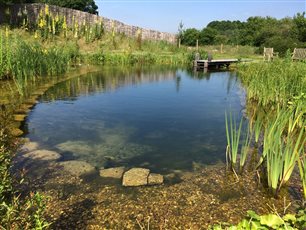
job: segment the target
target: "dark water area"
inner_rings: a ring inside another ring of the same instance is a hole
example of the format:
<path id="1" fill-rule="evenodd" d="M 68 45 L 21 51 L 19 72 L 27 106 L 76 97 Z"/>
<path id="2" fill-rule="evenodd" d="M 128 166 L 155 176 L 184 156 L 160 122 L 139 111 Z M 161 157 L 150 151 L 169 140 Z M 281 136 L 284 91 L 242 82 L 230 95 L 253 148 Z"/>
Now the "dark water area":
<path id="1" fill-rule="evenodd" d="M 194 73 L 188 70 L 157 67 L 153 68 L 122 68 L 102 67 L 101 71 L 81 76 L 58 84 L 49 89 L 41 98 L 27 118 L 25 129 L 28 138 L 46 149 L 55 151 L 61 154 L 61 161 L 72 160 L 79 160 L 87 162 L 97 168 L 118 166 L 135 167 L 147 167 L 155 172 L 166 173 L 177 170 L 191 171 L 197 164 L 206 165 L 213 165 L 224 161 L 226 143 L 224 113 L 229 110 L 239 118 L 244 107 L 245 98 L 244 92 L 235 72 Z"/>

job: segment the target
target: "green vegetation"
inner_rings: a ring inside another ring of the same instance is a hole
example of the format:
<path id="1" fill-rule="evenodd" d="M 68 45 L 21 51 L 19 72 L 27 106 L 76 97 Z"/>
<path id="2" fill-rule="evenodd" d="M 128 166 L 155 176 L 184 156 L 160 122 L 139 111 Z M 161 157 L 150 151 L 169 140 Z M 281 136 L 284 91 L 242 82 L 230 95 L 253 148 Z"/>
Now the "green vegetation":
<path id="1" fill-rule="evenodd" d="M 268 108 L 268 112 L 264 112 L 263 116 L 255 112 L 255 117 L 251 116 L 249 127 L 255 138 L 258 147 L 262 146 L 261 156 L 257 166 L 266 176 L 266 181 L 273 194 L 277 196 L 282 186 L 288 182 L 292 174 L 295 167 L 299 166 L 300 175 L 304 190 L 304 198 L 306 201 L 305 184 L 305 149 L 306 137 L 305 132 L 306 102 L 304 93 L 306 90 L 306 67 L 305 63 L 293 62 L 285 60 L 280 60 L 269 63 L 255 63 L 251 65 L 243 65 L 239 67 L 239 71 L 241 79 L 247 90 L 247 96 L 249 105 L 253 105 L 263 108 Z M 229 153 L 233 165 L 236 161 L 237 156 L 239 151 L 237 146 L 242 146 L 240 158 L 242 167 L 245 162 L 247 151 L 249 140 L 249 131 L 247 131 L 245 142 L 246 144 L 239 142 L 241 127 L 237 128 L 235 122 L 232 122 L 230 116 L 230 130 L 226 116 L 226 132 L 228 143 L 227 157 Z M 262 133 L 263 143 L 259 143 L 259 137 Z"/>
<path id="2" fill-rule="evenodd" d="M 9 34 L 8 28 L 4 32 L 0 29 L 0 79 L 13 79 L 22 95 L 24 86 L 27 84 L 27 81 L 33 79 L 38 76 L 56 75 L 67 72 L 71 56 L 75 56 L 75 54 L 70 54 L 71 50 L 67 50 L 66 48 L 58 46 L 52 46 L 47 49 L 37 42 L 25 42 Z"/>
<path id="3" fill-rule="evenodd" d="M 246 22 L 214 21 L 201 31 L 194 29 L 184 29 L 181 23 L 179 36 L 183 45 L 194 46 L 197 38 L 202 46 L 197 50 L 183 46 L 179 48 L 174 44 L 143 40 L 141 29 L 137 33 L 137 38 L 130 38 L 122 34 L 115 33 L 115 26 L 109 34 L 104 31 L 103 21 L 90 25 L 86 23 L 79 25 L 74 21 L 72 27 L 67 27 L 66 18 L 59 15 L 51 15 L 48 6 L 40 13 L 37 25 L 28 25 L 26 16 L 20 29 L 0 28 L 0 81 L 13 79 L 21 96 L 30 81 L 34 83 L 37 77 L 54 76 L 67 72 L 72 65 L 83 64 L 135 65 L 139 64 L 188 65 L 194 58 L 195 52 L 199 52 L 202 58 L 206 58 L 208 53 L 212 53 L 215 57 L 252 57 L 264 46 L 271 46 L 282 55 L 286 54 L 287 50 L 296 47 L 305 47 L 305 14 L 298 14 L 292 18 L 278 20 L 273 18 L 250 17 Z M 289 181 L 294 169 L 298 168 L 306 201 L 306 160 L 305 149 L 306 139 L 305 135 L 306 101 L 306 65 L 302 62 L 293 62 L 288 58 L 267 63 L 262 62 L 238 66 L 242 83 L 247 90 L 248 105 L 263 108 L 264 114 L 255 113 L 251 118 L 249 125 L 245 125 L 242 118 L 239 123 L 230 115 L 225 114 L 227 142 L 226 156 L 236 176 L 237 162 L 239 160 L 239 172 L 242 173 L 249 160 L 250 147 L 254 138 L 257 148 L 262 150 L 256 169 L 260 172 L 273 195 L 277 197 L 283 185 Z M 6 229 L 16 228 L 25 229 L 44 229 L 50 225 L 44 218 L 45 198 L 38 193 L 31 193 L 22 198 L 16 187 L 24 181 L 14 181 L 11 173 L 12 159 L 18 147 L 18 141 L 10 133 L 12 113 L 9 109 L 1 110 L 0 143 L 0 226 Z M 293 216 L 288 214 L 283 217 L 273 214 L 261 216 L 249 211 L 249 218 L 229 229 L 269 229 L 300 229 L 305 228 L 305 211 Z M 93 0 L 76 2 L 49 1 L 47 2 L 95 13 L 97 9 Z M 217 226 L 213 229 L 222 229 L 222 226 Z"/>
<path id="4" fill-rule="evenodd" d="M 220 230 L 224 229 L 233 230 L 243 230 L 260 229 L 264 230 L 273 229 L 283 229 L 298 230 L 306 228 L 306 210 L 301 209 L 296 215 L 291 214 L 287 214 L 281 217 L 278 213 L 272 214 L 262 215 L 258 215 L 252 211 L 247 211 L 247 217 L 241 221 L 236 225 L 232 225 L 225 223 L 213 226 L 208 229 L 215 230 Z"/>
<path id="5" fill-rule="evenodd" d="M 0 199 L 0 229 L 46 229 L 50 224 L 44 219 L 44 212 L 46 204 L 46 198 L 37 192 L 26 195 L 24 193 L 21 197 L 21 194 L 16 187 L 24 182 L 23 178 L 17 181 L 13 178 L 19 178 L 15 175 L 12 175 L 12 160 L 19 144 L 17 139 L 13 137 L 10 131 L 12 124 L 12 110 L 9 108 L 1 108 L 0 113 L 0 117 L 1 121 L 0 126 Z"/>
<path id="6" fill-rule="evenodd" d="M 196 40 L 198 40 L 200 45 L 212 45 L 221 44 L 251 46 L 260 47 L 259 51 L 262 51 L 263 47 L 274 47 L 275 51 L 279 52 L 281 56 L 285 55 L 287 50 L 297 47 L 306 47 L 305 26 L 306 20 L 305 13 L 299 13 L 292 18 L 286 18 L 278 20 L 271 17 L 249 17 L 246 22 L 236 21 L 212 21 L 206 27 L 201 30 L 199 30 L 192 28 L 183 29 L 182 22 L 179 27 L 179 36 L 183 45 L 196 46 Z"/>
<path id="7" fill-rule="evenodd" d="M 240 122 L 238 127 L 235 118 L 233 120 L 230 112 L 229 119 L 229 123 L 228 121 L 226 112 L 225 114 L 226 134 L 227 137 L 227 145 L 226 158 L 230 160 L 231 162 L 231 166 L 233 171 L 235 172 L 235 165 L 237 160 L 238 150 L 240 138 L 241 131 L 242 125 L 242 119 Z"/>
<path id="8" fill-rule="evenodd" d="M 241 80 L 247 89 L 247 94 L 248 100 L 254 101 L 261 106 L 271 106 L 280 105 L 283 107 L 290 103 L 298 104 L 303 103 L 305 106 L 306 79 L 305 75 L 306 67 L 305 63 L 299 62 L 293 62 L 285 60 L 278 60 L 271 63 L 260 62 L 262 63 L 252 63 L 252 65 L 240 65 L 238 71 L 241 76 Z"/>

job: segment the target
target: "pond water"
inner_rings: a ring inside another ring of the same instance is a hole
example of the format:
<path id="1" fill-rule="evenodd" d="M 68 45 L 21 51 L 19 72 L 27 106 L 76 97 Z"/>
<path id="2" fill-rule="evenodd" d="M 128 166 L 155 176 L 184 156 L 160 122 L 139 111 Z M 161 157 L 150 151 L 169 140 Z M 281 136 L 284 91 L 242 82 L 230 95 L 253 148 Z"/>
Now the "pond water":
<path id="1" fill-rule="evenodd" d="M 230 111 L 240 117 L 244 106 L 244 92 L 235 72 L 194 73 L 185 69 L 167 68 L 158 67 L 154 68 L 119 68 L 103 67 L 100 71 L 81 76 L 58 84 L 49 89 L 40 99 L 38 103 L 27 118 L 25 129 L 28 137 L 32 141 L 38 142 L 43 148 L 61 153 L 61 161 L 76 159 L 85 161 L 97 168 L 118 166 L 135 167 L 146 167 L 155 172 L 166 173 L 176 170 L 192 170 L 196 164 L 211 165 L 224 162 L 226 141 L 224 115 L 225 111 Z"/>

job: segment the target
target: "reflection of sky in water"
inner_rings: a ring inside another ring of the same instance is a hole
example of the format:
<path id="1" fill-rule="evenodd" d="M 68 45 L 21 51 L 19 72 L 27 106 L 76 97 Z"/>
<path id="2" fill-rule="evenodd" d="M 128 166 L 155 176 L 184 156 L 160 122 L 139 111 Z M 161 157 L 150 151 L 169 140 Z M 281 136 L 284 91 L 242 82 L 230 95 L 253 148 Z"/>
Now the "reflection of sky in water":
<path id="1" fill-rule="evenodd" d="M 58 151 L 65 156 L 84 160 L 98 167 L 113 165 L 140 166 L 144 163 L 156 171 L 164 171 L 170 169 L 190 169 L 193 161 L 205 164 L 213 164 L 224 160 L 224 152 L 226 144 L 224 117 L 224 112 L 227 108 L 237 114 L 242 110 L 243 93 L 240 89 L 235 74 L 227 72 L 211 73 L 202 78 L 191 76 L 187 71 L 159 71 L 135 72 L 131 71 L 127 74 L 116 74 L 116 69 L 112 69 L 112 75 L 107 72 L 103 72 L 80 77 L 57 85 L 46 92 L 41 101 L 31 113 L 28 119 L 28 136 L 32 141 L 37 141 L 44 147 Z"/>

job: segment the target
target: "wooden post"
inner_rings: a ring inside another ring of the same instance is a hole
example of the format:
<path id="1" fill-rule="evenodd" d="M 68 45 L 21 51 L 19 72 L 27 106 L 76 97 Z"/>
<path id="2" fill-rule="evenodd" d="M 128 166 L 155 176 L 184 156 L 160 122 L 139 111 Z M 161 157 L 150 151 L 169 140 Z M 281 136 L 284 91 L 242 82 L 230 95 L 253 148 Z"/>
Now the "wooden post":
<path id="1" fill-rule="evenodd" d="M 178 48 L 182 47 L 181 46 L 181 39 L 179 37 L 178 44 Z"/>
<path id="2" fill-rule="evenodd" d="M 208 61 L 205 61 L 204 64 L 204 68 L 208 68 Z"/>
<path id="3" fill-rule="evenodd" d="M 198 51 L 199 50 L 199 46 L 198 39 L 196 41 L 196 50 Z"/>
<path id="4" fill-rule="evenodd" d="M 222 55 L 223 52 L 223 45 L 222 43 L 220 49 Z"/>

